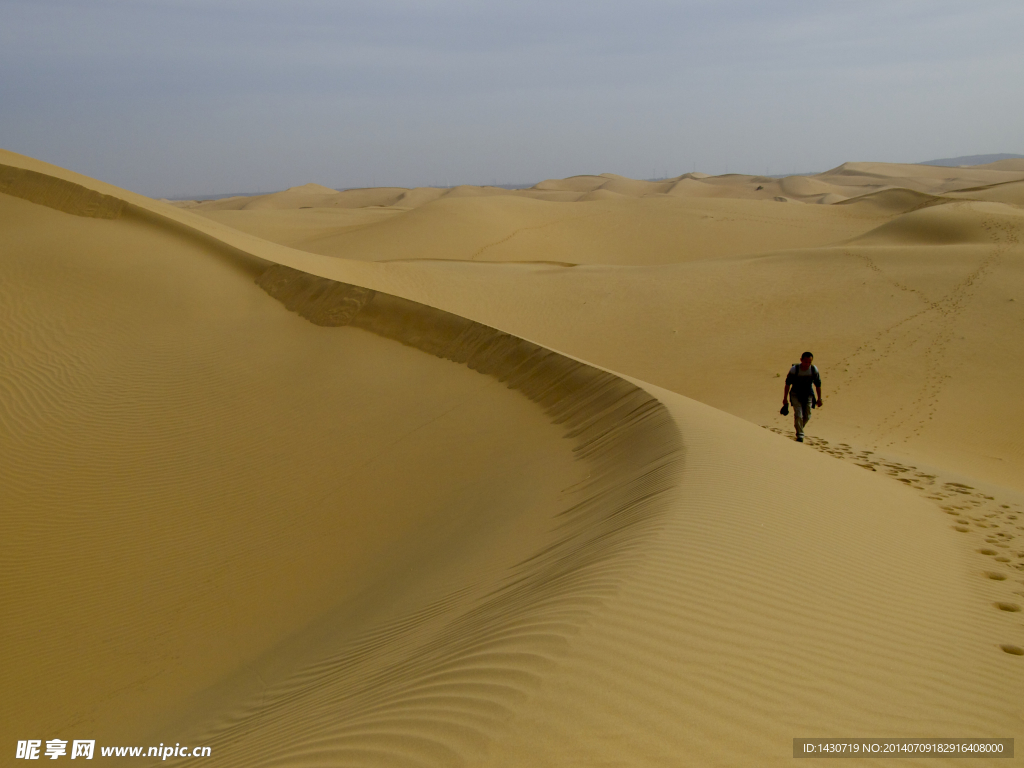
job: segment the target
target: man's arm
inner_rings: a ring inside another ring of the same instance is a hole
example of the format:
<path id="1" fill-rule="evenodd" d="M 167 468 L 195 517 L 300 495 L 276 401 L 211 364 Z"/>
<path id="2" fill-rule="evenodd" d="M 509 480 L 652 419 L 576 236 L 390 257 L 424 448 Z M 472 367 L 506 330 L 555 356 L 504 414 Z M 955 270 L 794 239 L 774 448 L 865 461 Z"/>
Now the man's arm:
<path id="1" fill-rule="evenodd" d="M 784 387 L 783 404 L 785 405 L 788 400 L 788 396 L 790 389 L 790 385 L 787 379 Z"/>
<path id="2" fill-rule="evenodd" d="M 821 387 L 819 384 L 815 384 L 815 388 L 817 392 L 817 400 L 816 407 L 821 407 L 823 402 L 822 397 L 821 391 Z"/>

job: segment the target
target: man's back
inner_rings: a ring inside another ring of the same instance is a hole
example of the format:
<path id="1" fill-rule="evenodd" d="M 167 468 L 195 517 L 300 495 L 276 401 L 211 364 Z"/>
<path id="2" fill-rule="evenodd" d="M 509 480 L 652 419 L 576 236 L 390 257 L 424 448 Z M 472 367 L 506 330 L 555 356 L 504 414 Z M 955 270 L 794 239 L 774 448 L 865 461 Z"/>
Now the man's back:
<path id="1" fill-rule="evenodd" d="M 790 386 L 792 395 L 798 397 L 802 400 L 807 400 L 813 397 L 813 387 L 816 386 L 820 388 L 821 384 L 820 374 L 816 366 L 811 365 L 805 370 L 799 363 L 792 366 L 787 376 L 786 383 Z"/>

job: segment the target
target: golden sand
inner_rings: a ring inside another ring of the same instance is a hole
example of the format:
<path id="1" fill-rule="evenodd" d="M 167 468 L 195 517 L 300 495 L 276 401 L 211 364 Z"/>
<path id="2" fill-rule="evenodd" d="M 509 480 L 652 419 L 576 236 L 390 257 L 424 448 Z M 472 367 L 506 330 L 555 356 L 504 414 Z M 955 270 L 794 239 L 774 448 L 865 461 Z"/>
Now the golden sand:
<path id="1" fill-rule="evenodd" d="M 1016 160 L 966 169 L 851 163 L 815 177 L 702 176 L 647 183 L 608 174 L 546 181 L 527 191 L 484 188 L 336 191 L 309 185 L 273 195 L 171 206 L 11 153 L 0 153 L 0 456 L 2 710 L 5 738 L 95 738 L 98 744 L 204 743 L 223 766 L 386 765 L 768 765 L 789 763 L 794 736 L 1024 736 L 1024 623 L 1024 446 L 1018 376 L 1022 372 L 1024 169 Z M 784 371 L 809 346 L 823 374 L 826 398 L 804 446 L 792 442 L 780 408 Z"/>

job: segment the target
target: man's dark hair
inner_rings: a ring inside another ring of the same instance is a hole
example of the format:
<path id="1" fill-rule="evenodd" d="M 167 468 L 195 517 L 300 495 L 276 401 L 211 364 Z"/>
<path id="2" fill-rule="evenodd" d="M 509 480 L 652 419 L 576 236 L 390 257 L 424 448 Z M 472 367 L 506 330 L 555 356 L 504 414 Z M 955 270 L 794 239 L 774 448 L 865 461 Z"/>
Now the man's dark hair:
<path id="1" fill-rule="evenodd" d="M 804 352 L 801 356 L 801 359 L 812 358 L 813 358 L 813 354 L 811 352 L 807 351 L 808 352 Z"/>

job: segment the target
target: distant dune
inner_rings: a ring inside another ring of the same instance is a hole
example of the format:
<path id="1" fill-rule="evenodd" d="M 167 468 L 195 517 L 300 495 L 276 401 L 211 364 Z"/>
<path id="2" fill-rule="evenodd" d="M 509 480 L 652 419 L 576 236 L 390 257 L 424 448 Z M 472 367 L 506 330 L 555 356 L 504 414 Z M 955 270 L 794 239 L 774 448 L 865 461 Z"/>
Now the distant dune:
<path id="1" fill-rule="evenodd" d="M 1002 153 L 1000 154 L 986 154 L 954 157 L 927 161 L 920 164 L 925 165 L 954 167 L 986 165 L 1009 160 L 1024 160 L 1024 155 Z"/>
<path id="2" fill-rule="evenodd" d="M 0 152 L 0 521 L 1 721 L 6 740 L 95 738 L 98 744 L 209 744 L 214 766 L 789 765 L 794 736 L 1024 737 L 1020 693 L 1024 688 L 1024 410 L 1017 381 L 1024 370 L 1024 169 L 852 163 L 810 177 L 686 176 L 649 183 L 608 174 L 545 181 L 526 191 L 478 187 L 330 191 L 314 184 L 261 196 L 170 206 L 14 153 Z M 823 371 L 825 399 L 802 446 L 779 411 L 784 373 L 806 347 Z"/>
<path id="3" fill-rule="evenodd" d="M 634 180 L 612 174 L 605 174 L 545 180 L 529 188 L 460 186 L 451 188 L 381 188 L 338 191 L 312 184 L 264 195 L 242 196 L 203 201 L 174 201 L 171 205 L 203 212 L 269 209 L 295 210 L 305 208 L 364 208 L 384 207 L 404 210 L 417 207 L 444 197 L 502 196 L 527 198 L 549 202 L 584 202 L 600 198 L 599 191 L 638 199 L 659 196 L 771 200 L 781 197 L 799 202 L 831 204 L 843 199 L 892 188 L 907 188 L 931 194 L 939 194 L 963 188 L 1019 180 L 1024 176 L 1024 160 L 1008 155 L 993 156 L 1003 159 L 985 165 L 959 169 L 955 172 L 925 164 L 846 163 L 832 170 L 811 176 L 769 177 L 732 174 L 715 178 L 701 173 L 688 173 L 678 177 L 653 181 Z"/>

